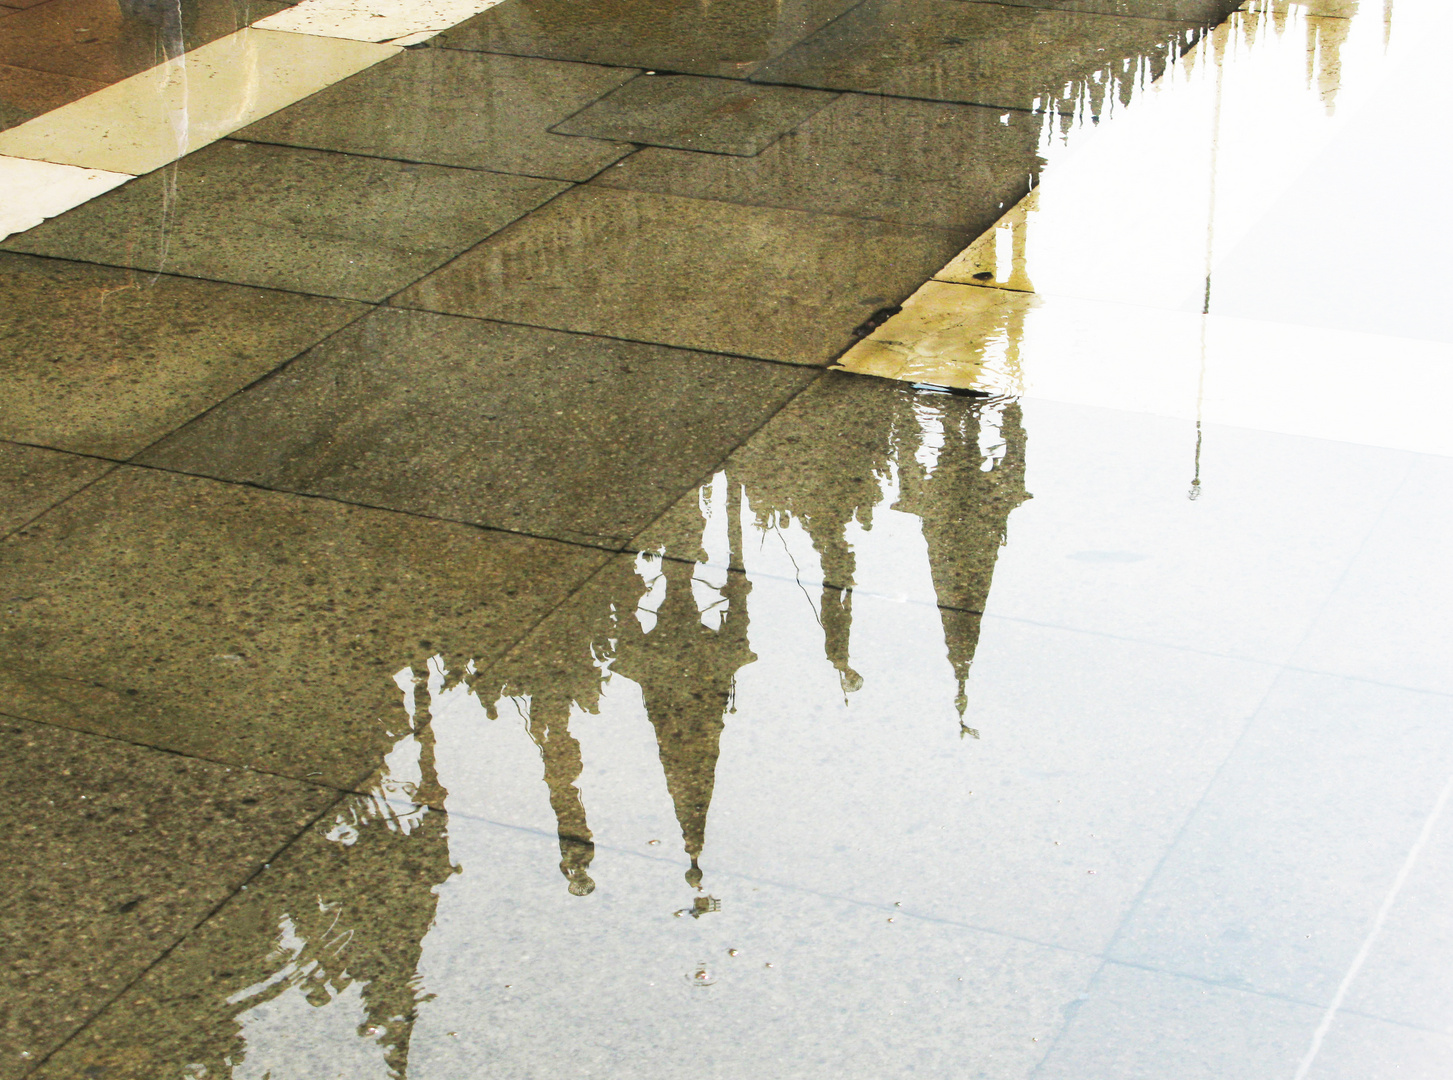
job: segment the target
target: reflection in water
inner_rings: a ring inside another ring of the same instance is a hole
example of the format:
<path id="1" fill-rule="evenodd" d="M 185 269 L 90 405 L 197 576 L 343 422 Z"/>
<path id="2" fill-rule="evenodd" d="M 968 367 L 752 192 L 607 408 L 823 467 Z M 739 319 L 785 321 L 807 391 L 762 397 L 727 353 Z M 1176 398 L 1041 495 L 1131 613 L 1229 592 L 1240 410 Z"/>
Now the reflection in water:
<path id="1" fill-rule="evenodd" d="M 517 720 L 540 757 L 569 894 L 586 898 L 597 888 L 589 873 L 595 847 L 578 783 L 585 764 L 571 718 L 599 711 L 606 688 L 638 687 L 687 858 L 686 881 L 698 894 L 674 914 L 700 917 L 721 910 L 721 902 L 704 892 L 703 854 L 724 732 L 734 711 L 738 676 L 756 660 L 749 632 L 751 583 L 744 557 L 750 545 L 786 544 L 788 532 L 809 541 L 793 558 L 816 552 L 821 572 L 817 589 L 794 593 L 816 609 L 822 652 L 845 696 L 865 688 L 851 656 L 853 594 L 860 586 L 855 546 L 886 509 L 919 519 L 962 722 L 979 624 L 1008 514 L 1023 501 L 1024 437 L 1018 405 L 860 382 L 838 401 L 828 391 L 814 407 L 822 424 L 845 433 L 836 447 L 799 441 L 797 423 L 765 429 L 750 453 L 710 480 L 656 550 L 615 562 L 503 660 L 477 669 L 472 661 L 452 671 L 440 655 L 396 675 L 404 716 L 369 795 L 349 797 L 328 821 L 330 865 L 270 885 L 253 939 L 235 941 L 215 976 L 222 999 L 188 1048 L 187 1076 L 280 1077 L 305 1074 L 405 1078 L 418 1010 L 429 998 L 420 964 L 439 901 L 439 886 L 455 873 L 436 751 L 443 713 L 473 700 L 462 738 L 485 735 L 477 725 Z M 461 737 L 457 714 L 450 713 L 450 739 Z M 871 409 L 863 410 L 863 386 L 871 386 Z M 803 562 L 798 583 L 814 576 Z"/>

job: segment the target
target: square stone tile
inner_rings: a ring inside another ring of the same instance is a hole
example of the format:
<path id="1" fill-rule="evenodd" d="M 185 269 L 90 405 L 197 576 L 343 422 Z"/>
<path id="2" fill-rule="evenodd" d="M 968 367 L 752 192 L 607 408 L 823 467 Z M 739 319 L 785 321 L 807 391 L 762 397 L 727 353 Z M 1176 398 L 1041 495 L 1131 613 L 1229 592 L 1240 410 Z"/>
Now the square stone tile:
<path id="1" fill-rule="evenodd" d="M 568 139 L 545 130 L 631 78 L 634 71 L 548 60 L 434 49 L 412 49 L 242 129 L 234 138 L 569 180 L 584 180 L 631 151 L 628 145 L 596 139 Z"/>
<path id="2" fill-rule="evenodd" d="M 761 87 L 735 80 L 678 75 L 640 76 L 551 130 L 567 134 L 712 153 L 753 156 L 835 99 L 831 93 L 788 87 Z"/>
<path id="3" fill-rule="evenodd" d="M 869 91 L 910 97 L 1040 111 L 1056 102 L 1069 111 L 1085 96 L 1096 113 L 1107 93 L 1129 94 L 1133 83 L 1159 76 L 1167 62 L 1195 39 L 1195 27 L 1183 23 L 953 0 L 867 0 L 822 30 L 756 71 L 754 80 L 831 89 Z"/>
<path id="4" fill-rule="evenodd" d="M 0 26 L 0 62 L 109 85 L 238 29 L 289 6 L 272 0 L 182 0 L 178 3 L 117 3 L 106 0 L 49 0 L 9 17 Z"/>
<path id="5" fill-rule="evenodd" d="M 398 672 L 437 650 L 486 655 L 506 649 L 597 566 L 603 556 L 585 549 L 150 470 L 121 468 L 1 543 L 0 712 L 344 787 L 370 774 L 397 739 Z"/>
<path id="6" fill-rule="evenodd" d="M 677 195 L 818 211 L 978 233 L 988 228 L 1030 189 L 1042 163 L 1037 150 L 1041 121 L 1037 117 L 969 106 L 846 93 L 753 158 L 745 160 L 666 149 L 647 148 L 599 176 L 597 184 Z"/>
<path id="7" fill-rule="evenodd" d="M 1294 662 L 1303 667 L 1453 695 L 1453 665 L 1449 661 L 1449 644 L 1453 639 L 1453 577 L 1448 570 L 1453 556 L 1450 530 L 1453 526 L 1453 459 L 1428 455 L 1415 458 L 1403 481 L 1295 656 Z"/>
<path id="8" fill-rule="evenodd" d="M 328 789 L 0 715 L 0 777 L 13 795 L 0 810 L 0 855 L 11 883 L 0 921 L 0 1078 L 20 1077 L 133 980 L 338 797 Z"/>
<path id="9" fill-rule="evenodd" d="M 0 437 L 113 458 L 127 458 L 369 310 L 362 304 L 0 252 L 0 391 L 7 405 L 0 417 Z"/>
<path id="10" fill-rule="evenodd" d="M 852 330 L 884 306 L 896 304 L 963 246 L 963 234 L 771 208 L 752 207 L 587 186 L 569 192 L 403 293 L 396 300 L 400 305 L 801 364 L 827 364 L 852 341 Z"/>
<path id="11" fill-rule="evenodd" d="M 813 376 L 803 369 L 416 311 L 383 309 L 150 450 L 140 460 L 172 469 L 549 536 L 619 545 L 700 479 Z"/>
<path id="12" fill-rule="evenodd" d="M 106 462 L 40 448 L 0 442 L 0 535 L 7 534 L 50 507 L 70 496 L 107 471 L 111 466 Z"/>
<path id="13" fill-rule="evenodd" d="M 100 89 L 103 83 L 9 65 L 0 63 L 0 131 L 9 128 Z"/>
<path id="14" fill-rule="evenodd" d="M 599 887 L 588 896 L 570 893 L 555 870 L 554 838 L 468 819 L 358 800 L 316 828 L 35 1076 L 185 1076 L 187 1068 L 226 1076 L 228 1061 L 277 1077 L 544 1075 L 628 1076 L 657 1080 L 689 1074 L 754 1077 L 781 1076 L 784 1061 L 804 1080 L 970 1076 L 1029 1079 L 1043 1044 L 1033 1041 L 1056 1028 L 1096 965 L 1092 958 L 901 915 L 748 878 L 724 877 L 712 885 L 719 908 L 695 918 L 672 918 L 672 909 L 696 910 L 672 863 L 637 850 L 601 852 Z"/>
<path id="15" fill-rule="evenodd" d="M 1284 671 L 1112 948 L 1114 959 L 1325 1006 L 1331 1002 L 1453 771 L 1453 698 L 1386 687 L 1361 681 Z"/>
<path id="16" fill-rule="evenodd" d="M 1221 1080 L 1280 1080 L 1294 1075 L 1321 1017 L 1321 1010 L 1307 1005 L 1111 963 L 1100 973 L 1063 1033 L 1054 1040 L 1035 1079 L 1056 1080 Z"/>
<path id="17" fill-rule="evenodd" d="M 625 6 L 614 0 L 517 0 L 488 10 L 431 40 L 431 46 L 546 57 L 705 75 L 739 76 L 758 68 L 763 61 L 798 42 L 852 6 L 856 0 L 731 0 L 704 6 L 672 0 L 650 0 Z"/>
<path id="18" fill-rule="evenodd" d="M 11 250 L 362 300 L 381 300 L 553 196 L 567 185 L 553 181 L 225 140 L 184 158 L 173 171 L 154 172 L 4 243 Z"/>

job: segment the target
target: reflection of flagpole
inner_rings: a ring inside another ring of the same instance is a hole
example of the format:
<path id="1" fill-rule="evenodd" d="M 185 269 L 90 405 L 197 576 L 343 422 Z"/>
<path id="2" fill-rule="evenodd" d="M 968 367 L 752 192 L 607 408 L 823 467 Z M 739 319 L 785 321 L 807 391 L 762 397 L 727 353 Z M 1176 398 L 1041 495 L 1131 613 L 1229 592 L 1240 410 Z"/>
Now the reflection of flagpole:
<path id="1" fill-rule="evenodd" d="M 1206 369 L 1206 351 L 1207 323 L 1211 302 L 1219 141 L 1223 98 L 1224 44 L 1218 40 L 1215 50 L 1216 79 L 1210 164 L 1207 231 L 1202 313 L 1200 332 L 1200 362 L 1196 406 L 1196 436 L 1193 479 L 1188 494 L 1188 499 L 1195 500 L 1201 493 L 1200 465 L 1203 442 L 1203 404 Z"/>

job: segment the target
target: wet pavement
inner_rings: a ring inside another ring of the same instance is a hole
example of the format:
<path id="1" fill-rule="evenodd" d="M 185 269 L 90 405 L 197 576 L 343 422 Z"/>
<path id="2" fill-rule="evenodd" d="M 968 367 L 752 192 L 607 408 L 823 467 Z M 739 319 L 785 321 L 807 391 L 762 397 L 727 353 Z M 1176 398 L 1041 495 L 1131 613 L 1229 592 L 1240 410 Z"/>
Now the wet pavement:
<path id="1" fill-rule="evenodd" d="M 9 800 L 0 837 L 10 884 L 0 928 L 0 1078 L 777 1077 L 1340 1080 L 1446 1077 L 1453 1068 L 1453 571 L 1453 440 L 1442 183 L 1453 159 L 1427 120 L 1447 18 L 1437 0 L 1231 4 L 1169 0 L 1003 4 L 961 0 L 413 3 L 185 4 L 164 14 L 92 0 L 0 11 L 0 397 L 0 732 Z"/>

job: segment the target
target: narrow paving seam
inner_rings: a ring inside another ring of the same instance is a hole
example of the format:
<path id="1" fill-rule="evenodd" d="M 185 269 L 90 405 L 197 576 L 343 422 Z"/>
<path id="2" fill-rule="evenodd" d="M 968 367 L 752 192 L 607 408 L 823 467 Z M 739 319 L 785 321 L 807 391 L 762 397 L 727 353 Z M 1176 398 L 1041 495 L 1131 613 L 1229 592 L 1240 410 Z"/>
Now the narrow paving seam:
<path id="1" fill-rule="evenodd" d="M 210 908 L 146 965 L 137 975 L 107 1000 L 96 1008 L 68 1035 L 48 1052 L 33 1063 L 21 1076 L 28 1076 L 41 1068 L 78 1038 L 98 1019 L 105 1014 L 196 932 L 223 910 L 301 839 L 310 833 L 331 812 L 352 795 L 343 793 L 312 817 L 292 836 L 287 839 L 269 856 L 259 863 L 238 886 Z"/>

